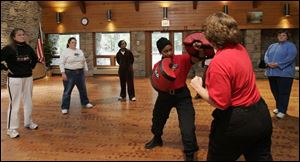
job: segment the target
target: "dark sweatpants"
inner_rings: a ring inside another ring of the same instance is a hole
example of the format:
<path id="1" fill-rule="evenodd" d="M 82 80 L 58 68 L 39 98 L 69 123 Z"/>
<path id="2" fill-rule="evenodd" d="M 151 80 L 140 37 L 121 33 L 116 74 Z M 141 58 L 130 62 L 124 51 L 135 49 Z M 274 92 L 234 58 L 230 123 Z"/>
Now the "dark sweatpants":
<path id="1" fill-rule="evenodd" d="M 130 70 L 125 69 L 121 69 L 121 67 L 118 72 L 119 77 L 120 81 L 121 90 L 120 95 L 121 97 L 126 98 L 126 83 L 127 85 L 127 89 L 129 97 L 130 100 L 131 98 L 135 97 L 134 82 L 134 76 L 132 67 L 130 68 L 128 69 Z"/>
<path id="2" fill-rule="evenodd" d="M 236 107 L 230 108 L 226 110 L 215 109 L 212 114 L 214 118 L 211 125 L 211 130 L 209 138 L 209 148 L 207 158 L 208 161 L 235 161 L 243 154 L 247 161 L 272 161 L 271 148 L 272 122 L 269 111 L 265 102 L 261 97 L 260 101 L 253 105 L 248 107 Z"/>
<path id="3" fill-rule="evenodd" d="M 176 107 L 177 112 L 179 121 L 179 125 L 181 132 L 183 145 L 184 145 L 184 153 L 194 152 L 199 149 L 197 143 L 195 132 L 195 111 L 193 106 L 190 91 L 186 86 L 175 91 L 174 95 L 167 93 L 163 93 L 159 92 L 155 105 L 153 112 L 152 125 L 152 130 L 151 128 L 152 133 L 156 136 L 161 136 L 163 133 L 163 129 L 169 116 L 170 112 L 173 107 Z"/>
<path id="4" fill-rule="evenodd" d="M 276 108 L 277 108 L 279 112 L 286 114 L 288 107 L 291 90 L 292 88 L 293 78 L 283 77 L 268 77 L 271 90 L 272 93 L 276 101 Z"/>

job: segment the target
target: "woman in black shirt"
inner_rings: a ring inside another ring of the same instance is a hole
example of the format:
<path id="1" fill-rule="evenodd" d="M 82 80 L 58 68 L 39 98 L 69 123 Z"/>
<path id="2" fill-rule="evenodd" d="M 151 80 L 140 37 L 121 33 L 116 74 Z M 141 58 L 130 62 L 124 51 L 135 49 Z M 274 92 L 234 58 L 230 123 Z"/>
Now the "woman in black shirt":
<path id="1" fill-rule="evenodd" d="M 8 76 L 7 83 L 10 100 L 9 99 L 9 104 L 7 120 L 7 126 L 8 130 L 7 133 L 11 138 L 15 138 L 19 136 L 17 129 L 19 128 L 19 119 L 18 115 L 21 99 L 23 97 L 24 113 L 24 127 L 31 129 L 37 129 L 38 125 L 32 122 L 32 116 L 31 118 L 32 110 L 32 95 L 33 85 L 32 70 L 36 65 L 38 59 L 34 51 L 25 41 L 25 31 L 20 28 L 16 28 L 10 33 L 11 44 L 8 45 L 1 49 L 1 70 L 8 70 Z"/>
<path id="2" fill-rule="evenodd" d="M 117 63 L 119 64 L 119 68 L 118 73 L 120 80 L 120 84 L 121 88 L 120 97 L 117 99 L 122 101 L 126 100 L 126 82 L 127 84 L 127 89 L 130 101 L 136 101 L 135 95 L 134 84 L 134 80 L 133 67 L 134 57 L 131 51 L 126 48 L 127 44 L 126 41 L 122 40 L 120 42 L 119 40 L 118 46 L 121 48 L 116 55 Z"/>

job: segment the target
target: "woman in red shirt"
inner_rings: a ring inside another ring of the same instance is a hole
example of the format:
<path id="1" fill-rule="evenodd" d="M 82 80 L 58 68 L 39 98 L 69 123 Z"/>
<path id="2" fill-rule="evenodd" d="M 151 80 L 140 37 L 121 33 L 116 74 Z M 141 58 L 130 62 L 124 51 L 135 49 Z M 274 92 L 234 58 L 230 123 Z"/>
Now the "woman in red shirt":
<path id="1" fill-rule="evenodd" d="M 205 36 L 213 46 L 216 53 L 207 70 L 206 79 L 206 89 L 202 87 L 202 78 L 196 77 L 191 80 L 191 85 L 200 95 L 206 101 L 216 108 L 212 115 L 214 118 L 211 125 L 209 140 L 209 146 L 207 160 L 211 161 L 220 160 L 230 161 L 237 160 L 242 153 L 246 160 L 256 161 L 261 160 L 272 161 L 271 148 L 272 122 L 268 108 L 262 97 L 261 97 L 256 85 L 255 76 L 250 58 L 245 48 L 240 43 L 240 32 L 236 21 L 231 17 L 225 13 L 219 12 L 208 17 L 205 21 L 203 27 Z"/>

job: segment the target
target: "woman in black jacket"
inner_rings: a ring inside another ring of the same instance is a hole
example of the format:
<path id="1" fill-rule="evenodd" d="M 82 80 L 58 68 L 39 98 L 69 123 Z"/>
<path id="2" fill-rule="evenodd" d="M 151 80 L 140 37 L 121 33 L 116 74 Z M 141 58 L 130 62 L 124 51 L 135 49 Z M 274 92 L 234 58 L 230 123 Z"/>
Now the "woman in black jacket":
<path id="1" fill-rule="evenodd" d="M 24 126 L 30 129 L 37 129 L 38 125 L 32 122 L 32 116 L 31 118 L 32 110 L 32 95 L 33 85 L 32 70 L 36 65 L 38 59 L 34 51 L 25 41 L 25 31 L 20 28 L 16 28 L 10 33 L 11 44 L 8 45 L 1 49 L 1 70 L 8 70 L 7 88 L 9 93 L 9 103 L 7 121 L 7 134 L 12 138 L 20 137 L 17 130 L 19 127 L 19 119 L 18 114 L 20 106 L 21 99 L 23 99 L 24 111 Z"/>
<path id="2" fill-rule="evenodd" d="M 119 41 L 118 45 L 121 49 L 117 52 L 116 56 L 117 62 L 119 65 L 118 76 L 119 74 L 121 90 L 120 95 L 118 99 L 119 100 L 123 101 L 126 100 L 126 82 L 127 84 L 127 88 L 129 99 L 132 101 L 136 101 L 135 95 L 134 84 L 134 80 L 133 67 L 134 57 L 131 51 L 126 48 L 127 44 L 126 41 L 122 40 L 120 41 Z"/>

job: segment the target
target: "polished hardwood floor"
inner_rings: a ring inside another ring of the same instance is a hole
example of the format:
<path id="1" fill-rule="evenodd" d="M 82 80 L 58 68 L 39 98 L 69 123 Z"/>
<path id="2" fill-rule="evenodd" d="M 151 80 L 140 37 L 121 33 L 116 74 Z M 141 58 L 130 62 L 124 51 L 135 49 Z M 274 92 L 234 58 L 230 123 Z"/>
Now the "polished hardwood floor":
<path id="1" fill-rule="evenodd" d="M 61 77 L 57 76 L 34 81 L 33 96 L 33 121 L 40 125 L 38 130 L 29 130 L 22 127 L 19 128 L 20 137 L 15 139 L 10 139 L 6 134 L 6 130 L 8 99 L 8 93 L 6 88 L 1 87 L 1 160 L 72 160 L 103 160 L 107 161 L 114 160 L 131 160 L 129 161 L 140 160 L 152 161 L 161 160 L 184 160 L 182 149 L 183 149 L 176 111 L 172 109 L 169 119 L 165 127 L 163 136 L 164 146 L 150 150 L 144 149 L 144 144 L 153 137 L 150 130 L 152 116 L 152 112 L 157 93 L 152 89 L 149 78 L 135 78 L 135 85 L 137 101 L 133 102 L 127 101 L 124 102 L 116 101 L 120 90 L 118 78 L 114 76 L 96 76 L 87 78 L 88 96 L 92 103 L 96 105 L 93 109 L 82 109 L 80 103 L 78 91 L 74 88 L 71 99 L 71 106 L 69 115 L 62 115 L 60 110 L 61 98 L 63 89 Z M 272 151 L 274 160 L 299 161 L 299 80 L 294 80 L 292 91 L 289 104 L 288 115 L 282 120 L 276 119 L 272 113 L 275 103 L 270 90 L 269 85 L 267 80 L 257 80 L 258 87 L 269 107 L 273 122 Z M 212 119 L 211 113 L 214 109 L 203 100 L 193 100 L 194 105 L 196 112 L 196 130 L 197 138 L 200 149 L 197 154 L 198 160 L 206 160 L 210 124 Z M 20 126 L 23 126 L 23 110 L 21 107 L 20 112 Z M 195 91 L 191 90 L 192 96 L 195 96 Z M 238 159 L 244 161 L 243 156 Z"/>

